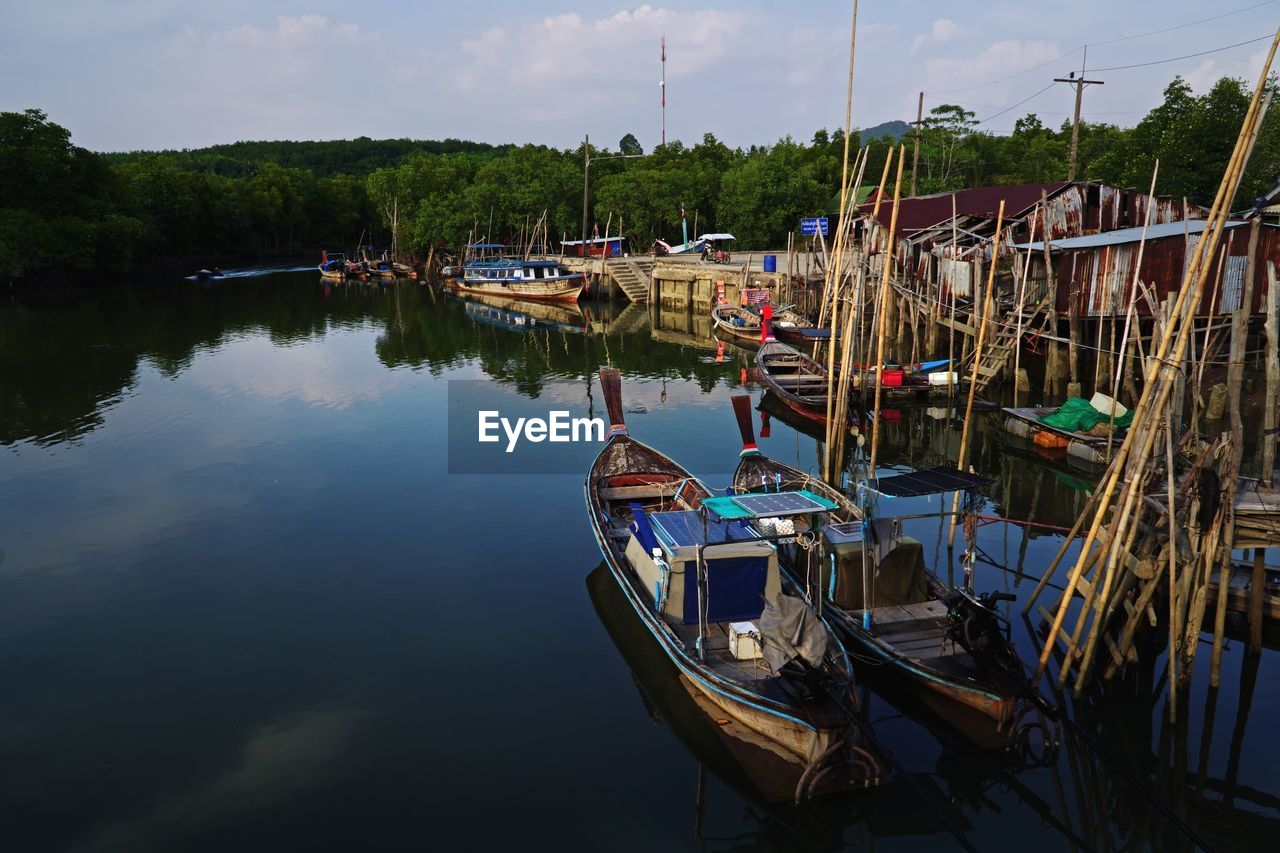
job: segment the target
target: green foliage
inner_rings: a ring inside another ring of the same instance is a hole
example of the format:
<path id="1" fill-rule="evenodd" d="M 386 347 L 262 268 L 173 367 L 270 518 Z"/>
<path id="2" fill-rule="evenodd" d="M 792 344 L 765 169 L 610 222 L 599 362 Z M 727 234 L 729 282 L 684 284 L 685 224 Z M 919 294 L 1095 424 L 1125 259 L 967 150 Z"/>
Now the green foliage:
<path id="1" fill-rule="evenodd" d="M 778 246 L 796 226 L 800 218 L 820 208 L 828 192 L 805 167 L 803 148 L 787 138 L 779 142 L 768 151 L 753 155 L 724 173 L 717 210 L 719 224 L 734 234 L 746 247 Z"/>
<path id="2" fill-rule="evenodd" d="M 393 217 L 398 223 L 395 243 L 403 254 L 424 257 L 433 246 L 455 251 L 467 238 L 512 242 L 545 214 L 549 240 L 578 236 L 583 222 L 583 150 L 464 142 L 356 139 L 327 142 L 241 142 L 189 151 L 98 155 L 73 145 L 69 132 L 37 109 L 0 113 L 0 276 L 11 278 L 53 271 L 124 270 L 171 257 L 202 264 L 215 256 L 312 254 L 323 248 L 350 249 L 359 241 L 388 246 Z M 623 157 L 591 148 L 589 226 L 623 233 L 640 252 L 656 240 L 681 241 L 680 206 L 686 210 L 690 232 L 731 231 L 742 250 L 778 247 L 802 217 L 836 210 L 846 143 L 842 132 L 819 129 L 806 144 L 786 138 L 772 145 L 732 150 L 709 132 L 692 148 L 674 140 L 645 155 L 632 133 L 618 141 Z M 1224 77 L 1201 96 L 1178 77 L 1165 89 L 1163 101 L 1132 128 L 1081 122 L 1077 174 L 1083 179 L 1146 188 L 1156 159 L 1161 162 L 1157 192 L 1205 203 L 1212 201 L 1250 97 L 1246 82 Z M 1071 140 L 1070 122 L 1049 128 L 1033 113 L 1017 119 L 1009 136 L 977 131 L 974 113 L 955 103 L 935 106 L 922 123 L 917 192 L 930 194 L 979 185 L 1047 182 L 1066 178 Z M 1272 186 L 1280 172 L 1280 110 L 1270 110 L 1234 206 L 1245 206 Z M 851 156 L 865 142 L 868 151 L 863 186 L 878 185 L 907 125 L 900 122 L 875 127 L 849 139 Z"/>
<path id="3" fill-rule="evenodd" d="M 631 132 L 623 136 L 619 142 L 619 150 L 621 154 L 635 156 L 644 154 L 643 149 L 636 137 Z"/>

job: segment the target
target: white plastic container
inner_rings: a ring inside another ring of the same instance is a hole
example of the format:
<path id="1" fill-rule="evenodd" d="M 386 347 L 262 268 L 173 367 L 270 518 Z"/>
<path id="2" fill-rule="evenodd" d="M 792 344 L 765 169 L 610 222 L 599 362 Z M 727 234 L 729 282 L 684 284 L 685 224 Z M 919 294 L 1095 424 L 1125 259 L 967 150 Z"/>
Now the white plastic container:
<path id="1" fill-rule="evenodd" d="M 757 627 L 752 622 L 732 622 L 729 627 L 729 643 L 731 654 L 738 660 L 754 660 L 763 657 Z"/>
<path id="2" fill-rule="evenodd" d="M 1107 395 L 1098 392 L 1093 395 L 1089 402 L 1091 406 L 1096 410 L 1104 414 L 1110 415 L 1114 409 L 1114 415 L 1118 418 L 1127 414 L 1128 409 L 1117 401 Z"/>
<path id="3" fill-rule="evenodd" d="M 934 386 L 949 386 L 957 383 L 958 379 L 958 373 L 950 370 L 945 372 L 932 372 L 927 375 L 929 385 Z"/>

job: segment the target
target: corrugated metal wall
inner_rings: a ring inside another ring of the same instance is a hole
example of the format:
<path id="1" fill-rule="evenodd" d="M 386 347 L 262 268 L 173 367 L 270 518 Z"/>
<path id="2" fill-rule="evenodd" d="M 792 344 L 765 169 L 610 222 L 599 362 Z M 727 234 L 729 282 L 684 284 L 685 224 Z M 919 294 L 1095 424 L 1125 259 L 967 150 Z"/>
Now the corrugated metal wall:
<path id="1" fill-rule="evenodd" d="M 1056 305 L 1060 314 L 1066 315 L 1070 298 L 1074 295 L 1079 316 L 1123 315 L 1133 290 L 1133 264 L 1137 259 L 1138 243 L 1132 243 L 1059 254 L 1054 260 L 1058 286 Z M 1243 294 L 1243 281 L 1248 259 L 1249 226 L 1242 226 L 1226 231 L 1210 264 L 1210 276 L 1206 283 L 1198 314 L 1204 316 L 1229 312 L 1237 308 Z M 1182 285 L 1187 265 L 1194 254 L 1198 234 L 1190 237 L 1174 236 L 1148 241 L 1143 250 L 1139 280 L 1153 291 L 1158 301 L 1164 301 Z M 1261 312 L 1268 285 L 1267 264 L 1272 262 L 1280 272 L 1280 228 L 1264 225 L 1260 231 L 1254 274 L 1253 312 Z M 1146 300 L 1139 298 L 1136 303 L 1140 316 L 1151 316 Z"/>

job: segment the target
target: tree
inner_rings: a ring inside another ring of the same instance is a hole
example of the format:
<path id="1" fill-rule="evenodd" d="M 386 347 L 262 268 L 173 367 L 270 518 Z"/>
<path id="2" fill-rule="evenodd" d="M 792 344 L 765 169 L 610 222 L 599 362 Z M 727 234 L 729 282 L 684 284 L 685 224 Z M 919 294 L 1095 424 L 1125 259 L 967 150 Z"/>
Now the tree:
<path id="1" fill-rule="evenodd" d="M 619 142 L 619 149 L 622 154 L 635 156 L 644 154 L 642 147 L 636 138 L 632 133 L 627 133 Z"/>
<path id="2" fill-rule="evenodd" d="M 931 109 L 922 124 L 921 160 L 924 165 L 924 175 L 920 183 L 927 193 L 964 187 L 964 171 L 974 160 L 971 143 L 974 136 L 972 132 L 977 123 L 975 114 L 958 105 L 943 104 Z"/>
<path id="3" fill-rule="evenodd" d="M 826 190 L 802 165 L 803 148 L 787 137 L 766 150 L 753 154 L 724 174 L 716 212 L 720 226 L 732 232 L 743 245 L 760 248 L 781 245 L 787 233 L 794 229 L 799 218 L 814 211 L 825 201 Z"/>

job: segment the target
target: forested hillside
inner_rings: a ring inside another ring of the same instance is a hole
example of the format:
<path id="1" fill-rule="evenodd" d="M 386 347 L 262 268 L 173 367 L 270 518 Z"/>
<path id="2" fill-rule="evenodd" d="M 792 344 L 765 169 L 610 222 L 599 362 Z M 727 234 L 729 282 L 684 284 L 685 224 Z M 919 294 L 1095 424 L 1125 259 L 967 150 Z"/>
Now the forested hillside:
<path id="1" fill-rule="evenodd" d="M 97 154 L 75 146 L 66 130 L 35 109 L 0 114 L 0 277 L 11 279 L 51 273 L 83 275 L 134 270 L 171 258 L 206 259 L 260 255 L 313 255 L 322 248 L 349 249 L 360 239 L 386 246 L 393 211 L 398 217 L 398 243 L 403 253 L 424 256 L 431 245 L 457 247 L 471 235 L 507 241 L 546 211 L 552 239 L 579 235 L 582 219 L 583 150 L 460 141 L 356 140 L 324 142 L 241 142 L 188 151 Z M 807 142 L 786 137 L 771 145 L 731 149 L 709 132 L 692 146 L 676 140 L 636 159 L 599 159 L 591 164 L 591 223 L 627 235 L 642 250 L 656 238 L 679 240 L 682 204 L 692 231 L 732 231 L 745 249 L 782 246 L 800 217 L 825 211 L 838 191 L 844 136 L 819 129 Z M 1244 82 L 1225 77 L 1201 96 L 1176 77 L 1159 105 L 1132 128 L 1084 122 L 1080 133 L 1079 177 L 1146 189 L 1156 157 L 1160 160 L 1158 192 L 1204 202 L 1212 199 L 1249 99 Z M 925 117 L 918 179 L 921 194 L 981 185 L 1065 179 L 1071 126 L 1047 127 L 1032 113 L 1017 120 L 1013 134 L 999 136 L 977 131 L 973 114 L 956 105 L 940 105 Z M 1269 113 L 1235 206 L 1247 207 L 1280 176 L 1280 110 Z M 887 137 L 852 139 L 871 148 L 864 184 L 877 182 L 894 141 Z M 618 148 L 643 154 L 628 133 Z M 592 157 L 606 157 L 611 151 L 593 148 Z"/>

